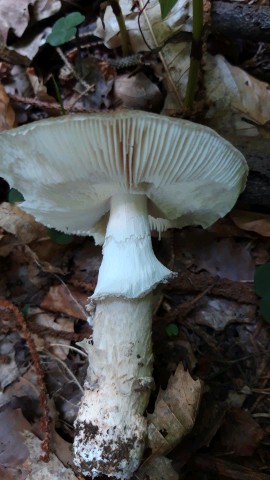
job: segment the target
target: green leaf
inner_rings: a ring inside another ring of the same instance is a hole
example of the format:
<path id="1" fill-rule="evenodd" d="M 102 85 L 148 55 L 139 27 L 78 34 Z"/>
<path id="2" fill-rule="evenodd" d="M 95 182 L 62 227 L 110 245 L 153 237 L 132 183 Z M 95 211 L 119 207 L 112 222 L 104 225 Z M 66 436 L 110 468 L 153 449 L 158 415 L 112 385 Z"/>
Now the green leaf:
<path id="1" fill-rule="evenodd" d="M 260 312 L 264 319 L 267 323 L 270 323 L 270 293 L 269 295 L 264 297 L 261 299 L 259 304 L 260 308 Z"/>
<path id="2" fill-rule="evenodd" d="M 52 29 L 52 32 L 47 36 L 46 42 L 53 46 L 58 46 L 63 44 L 71 40 L 75 36 L 76 32 L 76 27 L 80 24 L 85 20 L 85 16 L 84 16 L 78 12 L 74 12 L 64 17 L 57 20 Z"/>
<path id="3" fill-rule="evenodd" d="M 51 239 L 54 242 L 61 245 L 66 245 L 72 242 L 74 236 L 66 234 L 57 230 L 53 228 L 48 228 L 47 231 L 48 235 Z"/>
<path id="4" fill-rule="evenodd" d="M 268 295 L 270 296 L 270 262 L 268 262 L 256 268 L 254 279 L 254 283 L 256 294 L 261 297 L 264 297 Z"/>
<path id="5" fill-rule="evenodd" d="M 25 201 L 23 196 L 19 191 L 14 188 L 11 188 L 8 195 L 8 199 L 9 203 L 15 204 L 14 203 Z"/>
<path id="6" fill-rule="evenodd" d="M 161 15 L 163 20 L 167 15 L 168 15 L 177 2 L 177 0 L 159 0 L 161 11 Z"/>
<path id="7" fill-rule="evenodd" d="M 179 329 L 177 325 L 173 323 L 169 324 L 168 324 L 166 328 L 166 333 L 168 337 L 175 337 L 179 335 Z"/>

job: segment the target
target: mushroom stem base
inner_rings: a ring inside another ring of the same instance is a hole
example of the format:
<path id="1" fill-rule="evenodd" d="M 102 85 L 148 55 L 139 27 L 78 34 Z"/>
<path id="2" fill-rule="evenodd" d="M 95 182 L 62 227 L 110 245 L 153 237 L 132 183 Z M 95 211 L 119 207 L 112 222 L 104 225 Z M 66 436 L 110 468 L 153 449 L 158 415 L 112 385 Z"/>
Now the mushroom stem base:
<path id="1" fill-rule="evenodd" d="M 148 403 L 153 382 L 152 377 L 151 321 L 152 315 L 152 293 L 140 299 L 133 300 L 105 299 L 97 304 L 94 320 L 94 329 L 93 338 L 80 343 L 89 355 L 89 367 L 84 387 L 85 391 L 80 407 L 75 426 L 76 432 L 74 446 L 75 458 L 74 463 L 84 475 L 91 474 L 93 478 L 101 474 L 120 479 L 129 479 L 140 464 L 144 448 L 144 442 L 146 434 L 146 421 L 143 415 Z"/>

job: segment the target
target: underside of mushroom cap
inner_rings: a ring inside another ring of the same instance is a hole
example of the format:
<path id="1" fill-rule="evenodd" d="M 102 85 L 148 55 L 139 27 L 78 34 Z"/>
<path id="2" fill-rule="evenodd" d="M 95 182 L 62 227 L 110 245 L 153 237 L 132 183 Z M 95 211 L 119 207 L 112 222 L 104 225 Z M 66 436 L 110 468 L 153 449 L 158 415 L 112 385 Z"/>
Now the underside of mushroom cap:
<path id="1" fill-rule="evenodd" d="M 9 183 L 23 194 L 25 200 L 20 206 L 40 222 L 68 233 L 76 233 L 82 235 L 96 235 L 101 242 L 103 225 L 102 217 L 109 211 L 110 198 L 117 193 L 133 193 L 146 194 L 149 199 L 150 226 L 160 231 L 172 226 L 199 225 L 206 227 L 227 213 L 233 206 L 246 181 L 247 169 L 246 163 L 241 153 L 211 129 L 191 122 L 138 111 L 124 112 L 76 115 L 39 121 L 0 134 L 0 152 L 1 174 Z"/>

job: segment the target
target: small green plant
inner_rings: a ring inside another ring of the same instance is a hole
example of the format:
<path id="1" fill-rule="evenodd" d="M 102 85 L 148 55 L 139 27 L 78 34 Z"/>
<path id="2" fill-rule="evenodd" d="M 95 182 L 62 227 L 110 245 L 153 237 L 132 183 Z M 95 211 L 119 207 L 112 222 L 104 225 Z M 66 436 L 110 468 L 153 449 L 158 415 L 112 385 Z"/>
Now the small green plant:
<path id="1" fill-rule="evenodd" d="M 256 268 L 254 279 L 255 292 L 261 298 L 259 303 L 260 311 L 264 319 L 268 323 L 270 323 L 270 262 L 269 262 Z"/>
<path id="2" fill-rule="evenodd" d="M 178 326 L 174 323 L 171 323 L 166 326 L 166 333 L 168 337 L 175 337 L 179 335 L 179 330 Z"/>
<path id="3" fill-rule="evenodd" d="M 167 15 L 168 15 L 177 2 L 177 0 L 159 0 L 161 11 L 161 15 L 163 20 Z"/>
<path id="4" fill-rule="evenodd" d="M 74 12 L 69 14 L 65 17 L 61 18 L 54 23 L 51 33 L 47 36 L 46 42 L 55 47 L 63 44 L 71 40 L 76 34 L 77 27 L 85 20 L 85 16 L 78 12 Z"/>
<path id="5" fill-rule="evenodd" d="M 14 188 L 11 188 L 8 194 L 8 199 L 9 203 L 13 204 L 16 203 L 24 201 L 24 197 L 23 196 L 19 191 Z"/>
<path id="6" fill-rule="evenodd" d="M 61 245 L 66 245 L 72 242 L 74 236 L 66 234 L 57 230 L 53 228 L 48 228 L 47 231 L 47 233 L 49 237 L 53 242 L 58 244 Z"/>

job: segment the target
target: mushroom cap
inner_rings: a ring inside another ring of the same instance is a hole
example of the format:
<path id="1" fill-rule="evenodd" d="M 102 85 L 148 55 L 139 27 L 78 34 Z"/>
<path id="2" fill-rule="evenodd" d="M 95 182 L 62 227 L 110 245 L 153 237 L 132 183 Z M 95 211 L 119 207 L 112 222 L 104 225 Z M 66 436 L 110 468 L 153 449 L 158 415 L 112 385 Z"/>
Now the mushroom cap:
<path id="1" fill-rule="evenodd" d="M 93 235 L 101 243 L 107 221 L 105 216 L 109 210 L 111 196 L 120 192 L 146 194 L 149 200 L 150 228 L 161 231 L 173 226 L 199 225 L 207 227 L 223 216 L 232 208 L 245 185 L 247 173 L 247 165 L 241 153 L 228 142 L 207 127 L 187 121 L 139 111 L 124 111 L 104 114 L 81 114 L 43 120 L 0 133 L 0 175 L 24 195 L 25 200 L 20 206 L 43 224 L 65 232 L 81 235 Z"/>

